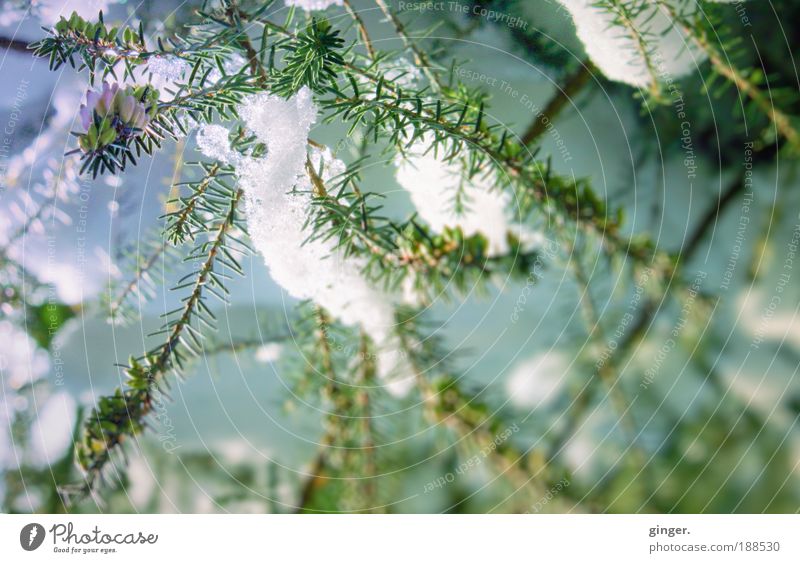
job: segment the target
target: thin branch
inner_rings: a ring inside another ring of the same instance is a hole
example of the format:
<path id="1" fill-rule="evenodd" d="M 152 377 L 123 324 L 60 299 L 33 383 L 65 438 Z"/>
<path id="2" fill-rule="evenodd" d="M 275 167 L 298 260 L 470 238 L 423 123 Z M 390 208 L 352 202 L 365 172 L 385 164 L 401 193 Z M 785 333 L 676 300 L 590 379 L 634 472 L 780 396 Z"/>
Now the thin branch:
<path id="1" fill-rule="evenodd" d="M 111 458 L 111 452 L 145 427 L 145 419 L 152 411 L 155 398 L 154 391 L 160 387 L 166 374 L 173 368 L 183 368 L 178 350 L 182 343 L 190 346 L 184 339 L 184 331 L 191 328 L 190 323 L 200 309 L 204 309 L 202 298 L 204 289 L 211 284 L 214 264 L 223 248 L 229 232 L 236 224 L 237 207 L 245 192 L 240 189 L 233 195 L 227 212 L 216 229 L 214 236 L 205 249 L 205 259 L 192 286 L 191 294 L 185 299 L 180 317 L 175 321 L 164 326 L 168 336 L 165 343 L 145 355 L 145 365 L 134 359 L 126 371 L 130 380 L 125 391 L 118 387 L 114 395 L 101 398 L 98 405 L 84 423 L 84 434 L 78 452 L 78 460 L 85 473 L 83 482 L 76 485 L 61 487 L 62 493 L 66 499 L 83 498 L 87 495 L 95 495 L 97 483 L 102 481 L 102 472 Z"/>
<path id="2" fill-rule="evenodd" d="M 601 371 L 610 373 L 627 358 L 630 352 L 643 339 L 653 322 L 659 311 L 656 300 L 650 298 L 643 300 L 635 320 L 611 355 L 601 368 Z M 734 199 L 744 186 L 743 178 L 739 177 L 730 184 L 717 203 L 708 209 L 688 239 L 688 243 L 683 248 L 681 254 L 682 263 L 686 263 L 694 254 L 710 228 L 716 224 L 717 219 Z M 572 411 L 574 416 L 570 418 L 569 423 L 560 431 L 551 448 L 553 455 L 562 449 L 565 443 L 574 432 L 581 415 L 590 405 L 595 389 L 587 384 L 574 399 Z"/>
<path id="3" fill-rule="evenodd" d="M 31 51 L 28 47 L 28 43 L 24 41 L 13 39 L 6 37 L 0 37 L 0 47 L 5 49 L 21 53 L 31 53 Z"/>
<path id="4" fill-rule="evenodd" d="M 596 370 L 597 378 L 605 385 L 612 405 L 619 420 L 624 433 L 628 435 L 631 451 L 635 454 L 628 458 L 644 472 L 647 466 L 646 456 L 642 450 L 637 444 L 637 426 L 630 411 L 631 403 L 627 398 L 621 386 L 621 377 L 615 373 L 617 364 L 607 361 Z M 575 252 L 570 252 L 570 261 L 580 293 L 579 302 L 584 312 L 586 323 L 589 327 L 589 338 L 603 344 L 608 341 L 601 323 L 601 318 L 596 309 L 589 287 L 589 282 L 583 266 Z M 571 411 L 572 424 L 567 424 L 568 430 L 574 428 L 574 424 L 581 419 L 589 405 L 591 396 L 597 392 L 588 388 L 595 386 L 587 384 L 576 399 L 575 406 Z M 562 433 L 556 441 L 559 446 L 563 444 L 568 435 Z"/>
<path id="5" fill-rule="evenodd" d="M 728 186 L 714 206 L 710 207 L 699 221 L 681 250 L 681 258 L 684 263 L 688 262 L 694 255 L 708 231 L 708 230 L 716 225 L 719 218 L 727 207 L 744 188 L 745 184 L 743 177 L 738 176 Z"/>
<path id="6" fill-rule="evenodd" d="M 236 28 L 239 33 L 238 41 L 240 45 L 245 51 L 252 75 L 256 76 L 260 85 L 265 87 L 267 80 L 267 74 L 261 62 L 261 59 L 253 46 L 247 31 L 242 26 L 243 16 L 235 2 L 231 1 L 226 11 L 227 18 Z"/>
<path id="7" fill-rule="evenodd" d="M 498 446 L 495 441 L 497 437 L 489 430 L 492 419 L 478 405 L 477 410 L 473 408 L 476 402 L 472 397 L 458 401 L 463 396 L 453 382 L 446 390 L 437 390 L 429 380 L 424 368 L 420 365 L 415 350 L 416 344 L 410 341 L 410 337 L 403 332 L 400 336 L 401 348 L 409 361 L 417 386 L 422 398 L 423 415 L 434 428 L 441 424 L 457 436 L 459 442 L 466 440 L 476 445 L 479 450 L 483 449 L 489 460 L 495 467 L 499 475 L 506 477 L 517 490 L 528 490 L 533 497 L 540 495 L 546 488 L 537 478 L 543 469 L 531 475 L 521 468 L 520 463 L 527 455 L 513 450 L 506 442 Z M 508 450 L 508 455 L 503 455 L 502 450 Z"/>
<path id="8" fill-rule="evenodd" d="M 295 513 L 302 513 L 308 508 L 315 494 L 325 482 L 324 473 L 328 465 L 328 453 L 336 438 L 336 427 L 334 423 L 335 417 L 339 416 L 339 412 L 335 409 L 327 417 L 326 429 L 319 441 L 317 452 L 308 471 L 308 476 L 301 488 L 298 504 L 295 508 Z M 334 406 L 338 406 L 339 387 L 335 370 L 333 364 L 332 352 L 328 338 L 329 322 L 325 312 L 320 306 L 315 306 L 314 315 L 316 320 L 317 350 L 320 354 L 321 364 L 327 380 L 324 391 L 333 402 Z"/>
<path id="9" fill-rule="evenodd" d="M 310 505 L 316 492 L 322 487 L 325 481 L 324 473 L 327 466 L 327 451 L 333 444 L 335 437 L 334 432 L 326 432 L 320 440 L 318 450 L 308 471 L 308 476 L 300 490 L 299 500 L 294 513 L 303 513 Z"/>
<path id="10" fill-rule="evenodd" d="M 659 100 L 662 96 L 657 73 L 651 55 L 651 50 L 647 43 L 646 37 L 633 21 L 634 16 L 629 10 L 623 0 L 602 0 L 602 2 L 607 9 L 616 14 L 618 22 L 621 26 L 625 28 L 634 42 L 636 50 L 643 61 L 648 75 L 648 89 L 651 95 L 654 99 Z"/>
<path id="11" fill-rule="evenodd" d="M 367 334 L 362 331 L 360 335 L 360 350 L 361 366 L 359 383 L 363 386 L 357 391 L 356 402 L 360 409 L 361 430 L 363 434 L 363 445 L 365 460 L 364 466 L 363 489 L 367 507 L 371 509 L 376 505 L 377 488 L 376 484 L 377 468 L 376 452 L 372 426 L 372 411 L 368 387 L 374 382 L 375 367 L 369 352 L 369 340 Z"/>
<path id="12" fill-rule="evenodd" d="M 122 306 L 127 298 L 136 288 L 144 277 L 152 268 L 167 248 L 167 242 L 162 242 L 150 255 L 143 264 L 137 266 L 135 273 L 123 289 L 109 304 L 110 313 L 113 317 Z"/>
<path id="13" fill-rule="evenodd" d="M 235 218 L 238 204 L 244 195 L 244 190 L 239 188 L 230 203 L 229 210 L 218 227 L 214 239 L 207 251 L 205 260 L 200 269 L 191 293 L 185 301 L 182 314 L 176 322 L 167 341 L 163 346 L 154 365 L 157 369 L 165 370 L 170 363 L 170 359 L 175 348 L 181 340 L 183 330 L 188 326 L 203 295 L 203 291 L 213 270 L 217 256 L 224 244 L 225 239 L 229 231 L 235 224 Z"/>
<path id="14" fill-rule="evenodd" d="M 377 57 L 370 37 L 362 18 L 360 16 L 352 6 L 350 0 L 344 0 L 344 5 L 347 11 L 353 19 L 357 27 L 362 38 L 363 43 L 368 53 L 369 57 L 373 60 Z"/>
<path id="15" fill-rule="evenodd" d="M 416 65 L 422 69 L 429 81 L 432 88 L 438 93 L 442 91 L 442 86 L 437 76 L 432 70 L 431 64 L 427 56 L 407 34 L 404 25 L 397 16 L 386 4 L 383 0 L 375 0 L 376 3 L 386 17 L 391 21 L 395 28 L 398 35 L 404 43 L 405 47 L 411 51 L 415 60 Z"/>
<path id="16" fill-rule="evenodd" d="M 214 163 L 208 171 L 195 190 L 189 195 L 183 208 L 174 215 L 174 219 L 169 226 L 169 230 L 173 241 L 177 241 L 186 233 L 190 231 L 188 226 L 194 211 L 209 187 L 215 179 L 220 171 L 221 167 L 218 163 Z M 180 201 L 179 197 L 176 201 Z"/>

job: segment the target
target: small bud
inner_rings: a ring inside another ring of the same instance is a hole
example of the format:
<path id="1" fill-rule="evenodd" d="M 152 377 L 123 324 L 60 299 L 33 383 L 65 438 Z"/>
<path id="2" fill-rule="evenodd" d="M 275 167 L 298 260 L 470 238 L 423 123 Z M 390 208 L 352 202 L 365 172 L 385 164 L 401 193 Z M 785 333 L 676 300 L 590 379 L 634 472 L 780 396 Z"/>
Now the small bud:
<path id="1" fill-rule="evenodd" d="M 118 96 L 118 113 L 123 122 L 127 123 L 131 123 L 136 109 L 137 109 L 137 103 L 132 96 Z"/>
<path id="2" fill-rule="evenodd" d="M 109 125 L 106 129 L 105 127 L 100 137 L 100 146 L 105 146 L 113 143 L 117 136 L 117 134 L 113 127 Z"/>

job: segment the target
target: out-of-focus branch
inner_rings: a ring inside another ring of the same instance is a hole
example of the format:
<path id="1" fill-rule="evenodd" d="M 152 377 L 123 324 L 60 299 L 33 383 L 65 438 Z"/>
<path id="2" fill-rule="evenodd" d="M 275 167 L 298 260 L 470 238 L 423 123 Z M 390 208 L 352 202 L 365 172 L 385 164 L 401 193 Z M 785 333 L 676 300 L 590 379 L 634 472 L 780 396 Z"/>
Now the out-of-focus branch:
<path id="1" fill-rule="evenodd" d="M 521 137 L 522 144 L 529 145 L 535 141 L 546 131 L 548 126 L 576 94 L 587 84 L 589 79 L 594 73 L 596 69 L 590 61 L 584 61 L 576 71 L 569 76 L 553 97 L 549 101 L 542 112 L 538 114 Z"/>
<path id="2" fill-rule="evenodd" d="M 348 13 L 353 19 L 358 29 L 365 47 L 368 53 L 370 58 L 374 60 L 376 55 L 373 45 L 363 20 L 352 6 L 349 0 L 344 0 L 344 5 Z"/>
<path id="3" fill-rule="evenodd" d="M 0 48 L 1 48 L 22 53 L 28 53 L 32 52 L 28 49 L 28 43 L 24 41 L 9 38 L 0 36 Z"/>

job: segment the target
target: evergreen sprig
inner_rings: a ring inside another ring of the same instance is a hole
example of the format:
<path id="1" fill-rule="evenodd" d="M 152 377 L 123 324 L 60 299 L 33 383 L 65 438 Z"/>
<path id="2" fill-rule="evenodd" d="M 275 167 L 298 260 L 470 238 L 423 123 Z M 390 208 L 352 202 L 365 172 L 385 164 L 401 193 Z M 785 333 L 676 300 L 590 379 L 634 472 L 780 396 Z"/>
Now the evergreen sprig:
<path id="1" fill-rule="evenodd" d="M 595 0 L 594 6 L 612 16 L 609 28 L 618 28 L 631 39 L 634 45 L 635 55 L 643 61 L 648 77 L 647 93 L 653 103 L 664 103 L 665 99 L 662 90 L 662 79 L 659 73 L 655 45 L 659 38 L 657 33 L 665 33 L 665 31 L 656 32 L 651 29 L 654 13 L 652 3 L 647 0 Z"/>
<path id="2" fill-rule="evenodd" d="M 237 232 L 244 232 L 244 226 L 236 211 L 244 191 L 233 188 L 227 193 L 227 200 L 216 204 L 227 210 L 215 218 L 211 225 L 196 228 L 210 234 L 206 240 L 196 245 L 185 261 L 199 263 L 198 269 L 180 279 L 172 290 L 190 289 L 180 308 L 164 313 L 165 322 L 162 329 L 150 336 L 163 335 L 166 339 L 164 343 L 152 349 L 139 358 L 132 358 L 124 370 L 128 378 L 127 387 L 116 389 L 112 396 L 101 398 L 86 421 L 82 438 L 76 452 L 78 462 L 85 473 L 84 484 L 64 489 L 68 497 L 92 493 L 103 480 L 103 473 L 112 455 L 127 439 L 143 431 L 156 394 L 163 394 L 169 386 L 167 375 L 172 372 L 181 373 L 190 358 L 201 355 L 204 350 L 204 330 L 215 328 L 215 316 L 206 302 L 208 293 L 226 303 L 228 293 L 225 284 L 231 273 L 242 275 L 242 269 L 234 255 L 248 248 L 239 240 Z"/>
<path id="3" fill-rule="evenodd" d="M 186 64 L 185 79 L 177 81 L 173 87 L 165 87 L 163 94 L 169 94 L 167 101 L 159 101 L 160 92 L 151 87 L 140 87 L 127 94 L 146 106 L 149 117 L 145 127 L 125 128 L 115 108 L 108 114 L 94 114 L 90 130 L 73 133 L 80 139 L 80 147 L 68 154 L 81 154 L 81 173 L 88 171 L 95 177 L 100 174 L 123 172 L 128 164 L 135 164 L 142 155 L 151 155 L 167 139 L 177 139 L 187 135 L 190 127 L 198 123 L 208 123 L 218 118 L 229 119 L 236 116 L 236 108 L 245 95 L 257 91 L 253 77 L 241 71 L 231 72 L 226 68 L 225 57 L 232 55 L 228 42 L 237 36 L 237 32 L 227 27 L 198 27 L 190 38 L 169 38 L 166 45 L 159 38 L 157 50 L 146 49 L 143 29 L 107 27 L 100 16 L 100 22 L 89 23 L 75 13 L 68 19 L 62 18 L 46 38 L 30 45 L 36 56 L 49 58 L 52 71 L 67 63 L 80 71 L 88 69 L 92 85 L 99 69 L 104 80 L 108 77 L 119 80 L 116 68 L 124 67 L 123 77 L 137 77 L 137 69 L 156 57 L 168 57 Z M 115 100 L 123 96 L 121 92 L 113 96 Z"/>
<path id="4" fill-rule="evenodd" d="M 311 23 L 303 31 L 292 38 L 277 43 L 277 48 L 285 52 L 283 59 L 284 68 L 277 72 L 270 84 L 270 89 L 274 94 L 289 98 L 305 85 L 317 92 L 323 91 L 327 85 L 334 82 L 344 61 L 340 51 L 344 43 L 337 30 L 332 27 L 330 23 L 325 20 L 312 19 Z"/>

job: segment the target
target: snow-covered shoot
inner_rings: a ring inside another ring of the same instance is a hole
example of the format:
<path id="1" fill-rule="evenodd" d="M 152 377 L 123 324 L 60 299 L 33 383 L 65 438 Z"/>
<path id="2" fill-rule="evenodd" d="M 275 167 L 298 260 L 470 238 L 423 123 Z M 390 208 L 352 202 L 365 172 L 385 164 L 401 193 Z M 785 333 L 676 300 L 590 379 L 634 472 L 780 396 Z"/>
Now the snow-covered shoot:
<path id="1" fill-rule="evenodd" d="M 706 58 L 655 2 L 651 3 L 625 0 L 559 0 L 571 15 L 578 35 L 592 61 L 609 79 L 640 87 L 646 87 L 665 76 L 675 78 L 689 74 Z"/>
<path id="2" fill-rule="evenodd" d="M 248 231 L 255 247 L 263 257 L 273 280 L 297 300 L 309 299 L 321 306 L 345 325 L 361 327 L 374 340 L 380 351 L 378 355 L 379 372 L 387 381 L 388 389 L 395 393 L 405 393 L 411 382 L 406 374 L 400 373 L 396 339 L 393 335 L 395 296 L 369 282 L 362 273 L 366 263 L 361 259 L 344 256 L 332 240 L 308 240 L 312 233 L 306 226 L 312 204 L 313 188 L 307 167 L 321 170 L 320 178 L 324 183 L 344 172 L 344 164 L 327 149 L 308 148 L 308 135 L 318 113 L 310 89 L 304 88 L 288 100 L 267 93 L 249 97 L 238 111 L 248 128 L 266 147 L 266 156 L 258 158 L 234 155 L 227 143 L 227 131 L 219 126 L 203 126 L 198 136 L 198 145 L 206 155 L 235 165 L 240 186 L 245 190 Z"/>
<path id="3" fill-rule="evenodd" d="M 440 233 L 447 227 L 459 227 L 465 236 L 482 235 L 487 239 L 489 255 L 501 255 L 509 250 L 508 236 L 520 238 L 521 232 L 520 226 L 514 222 L 514 202 L 497 177 L 491 173 L 467 179 L 462 175 L 463 165 L 457 160 L 446 160 L 444 155 L 432 150 L 430 135 L 418 141 L 404 155 L 398 155 L 396 162 L 396 177 L 398 182 L 409 194 L 418 214 L 435 232 Z"/>

